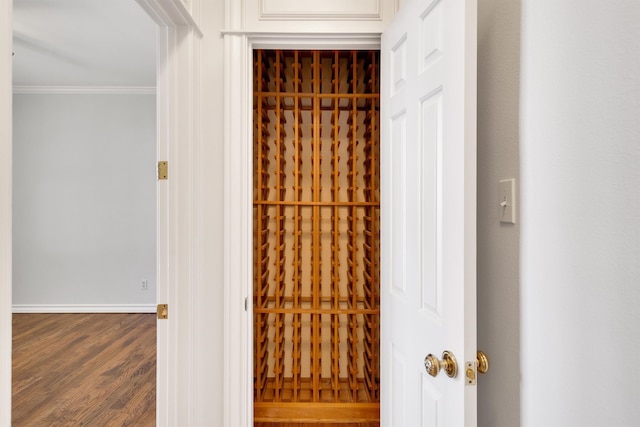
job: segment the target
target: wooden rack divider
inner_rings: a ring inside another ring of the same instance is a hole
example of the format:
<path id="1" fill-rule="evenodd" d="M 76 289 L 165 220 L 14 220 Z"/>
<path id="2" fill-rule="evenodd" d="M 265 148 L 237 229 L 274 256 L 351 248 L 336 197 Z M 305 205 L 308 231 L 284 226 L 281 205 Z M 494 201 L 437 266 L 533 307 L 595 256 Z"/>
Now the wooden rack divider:
<path id="1" fill-rule="evenodd" d="M 254 420 L 257 426 L 263 423 L 312 422 L 350 423 L 369 426 L 379 425 L 379 328 L 380 324 L 379 279 L 379 51 L 303 51 L 255 50 L 254 56 Z"/>

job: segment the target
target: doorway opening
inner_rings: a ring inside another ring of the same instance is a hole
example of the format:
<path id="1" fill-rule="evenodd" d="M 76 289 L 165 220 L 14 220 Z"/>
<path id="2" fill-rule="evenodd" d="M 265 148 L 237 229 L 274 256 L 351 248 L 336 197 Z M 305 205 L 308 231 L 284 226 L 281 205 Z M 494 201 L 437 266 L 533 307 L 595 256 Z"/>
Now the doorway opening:
<path id="1" fill-rule="evenodd" d="M 379 425 L 380 397 L 380 236 L 379 51 L 339 51 L 255 50 L 253 60 L 254 72 L 253 109 L 253 201 L 254 277 L 253 281 L 254 381 L 254 425 L 318 422 L 371 426 Z"/>
<path id="2" fill-rule="evenodd" d="M 156 121 L 157 25 L 135 1 L 60 3 L 15 1 L 13 9 L 13 163 L 12 282 L 13 291 L 12 418 L 18 424 L 80 421 L 80 405 L 90 409 L 85 417 L 124 415 L 130 407 L 126 399 L 111 406 L 85 405 L 94 393 L 107 394 L 107 388 L 122 391 L 129 387 L 144 392 L 140 407 L 145 421 L 156 422 L 156 333 L 155 316 L 157 272 L 157 187 L 154 170 L 158 140 Z M 139 62 L 126 62 L 131 51 L 138 52 Z M 85 359 L 81 364 L 98 368 L 79 370 L 76 357 Z M 142 335 L 131 331 L 144 326 L 145 341 L 137 341 Z M 44 384 L 51 384 L 52 393 L 39 393 Z M 122 370 L 133 375 L 111 378 Z M 41 332 L 43 338 L 36 342 L 45 348 L 31 345 Z M 140 369 L 132 369 L 127 363 L 135 360 Z M 66 375 L 62 366 L 72 366 Z M 136 357 L 123 356 L 132 350 Z M 64 339 L 55 336 L 65 330 Z M 73 387 L 81 383 L 92 387 Z M 105 28 L 119 30 L 107 33 Z"/>

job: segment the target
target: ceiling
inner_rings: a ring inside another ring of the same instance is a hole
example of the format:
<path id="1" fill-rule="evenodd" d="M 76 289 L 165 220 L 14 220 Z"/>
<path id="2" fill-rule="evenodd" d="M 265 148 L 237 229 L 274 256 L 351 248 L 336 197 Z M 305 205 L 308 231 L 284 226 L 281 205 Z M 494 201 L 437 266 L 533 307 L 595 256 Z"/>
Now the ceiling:
<path id="1" fill-rule="evenodd" d="M 64 87 L 68 86 L 107 87 L 156 87 L 156 25 L 135 0 L 13 0 L 14 49 L 13 68 L 13 86 L 41 86 Z"/>

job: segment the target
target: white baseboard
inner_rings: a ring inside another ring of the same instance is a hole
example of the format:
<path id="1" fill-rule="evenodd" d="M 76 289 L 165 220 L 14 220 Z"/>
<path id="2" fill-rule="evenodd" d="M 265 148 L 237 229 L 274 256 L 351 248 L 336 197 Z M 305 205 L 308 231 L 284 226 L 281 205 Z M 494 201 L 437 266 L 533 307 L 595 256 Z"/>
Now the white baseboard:
<path id="1" fill-rule="evenodd" d="M 13 313 L 156 313 L 156 305 L 150 304 L 13 304 L 12 309 Z"/>

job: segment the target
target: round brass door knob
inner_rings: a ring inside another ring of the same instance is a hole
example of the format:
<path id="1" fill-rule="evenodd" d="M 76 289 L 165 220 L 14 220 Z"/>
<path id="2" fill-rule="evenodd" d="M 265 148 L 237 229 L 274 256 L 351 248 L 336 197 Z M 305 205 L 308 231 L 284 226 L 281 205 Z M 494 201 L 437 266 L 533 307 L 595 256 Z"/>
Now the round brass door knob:
<path id="1" fill-rule="evenodd" d="M 487 356 L 484 352 L 479 350 L 478 352 L 477 350 L 477 368 L 478 372 L 483 374 L 487 372 L 489 369 L 489 360 Z"/>
<path id="2" fill-rule="evenodd" d="M 430 376 L 436 377 L 441 369 L 445 371 L 446 375 L 452 378 L 456 377 L 458 369 L 457 362 L 453 354 L 449 351 L 444 351 L 442 354 L 442 361 L 432 354 L 427 355 L 424 360 L 425 369 Z"/>

